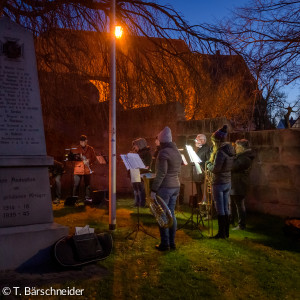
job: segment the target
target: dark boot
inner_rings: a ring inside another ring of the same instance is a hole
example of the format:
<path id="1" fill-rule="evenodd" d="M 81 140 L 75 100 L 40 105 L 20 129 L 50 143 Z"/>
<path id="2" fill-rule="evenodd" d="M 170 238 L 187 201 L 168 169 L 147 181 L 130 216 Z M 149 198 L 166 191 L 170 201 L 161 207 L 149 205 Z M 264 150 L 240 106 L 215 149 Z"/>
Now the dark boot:
<path id="1" fill-rule="evenodd" d="M 224 224 L 225 230 L 225 234 L 226 238 L 229 238 L 229 232 L 230 220 L 229 215 L 225 215 L 224 218 L 224 222 L 225 226 Z"/>
<path id="2" fill-rule="evenodd" d="M 225 216 L 221 215 L 218 215 L 218 231 L 217 235 L 216 235 L 212 238 L 217 239 L 221 239 L 219 238 L 225 239 L 226 235 L 225 234 Z"/>

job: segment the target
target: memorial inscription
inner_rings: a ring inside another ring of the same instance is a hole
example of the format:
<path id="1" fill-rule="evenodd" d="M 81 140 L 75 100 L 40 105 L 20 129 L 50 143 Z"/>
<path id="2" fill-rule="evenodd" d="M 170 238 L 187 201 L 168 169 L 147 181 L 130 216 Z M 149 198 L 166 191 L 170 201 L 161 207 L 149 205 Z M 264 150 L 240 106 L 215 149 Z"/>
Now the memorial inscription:
<path id="1" fill-rule="evenodd" d="M 0 37 L 0 66 L 0 147 L 0 155 L 44 155 L 46 154 L 42 115 L 41 109 L 37 74 L 35 56 L 30 53 L 34 53 L 33 41 L 25 43 L 24 35 L 15 31 L 14 34 L 20 35 L 17 39 L 7 37 L 9 34 Z"/>
<path id="2" fill-rule="evenodd" d="M 0 177 L 0 227 L 15 226 L 19 225 L 52 222 L 52 210 L 49 190 L 45 190 L 45 186 L 49 186 L 49 182 L 47 169 L 35 168 L 17 168 L 15 169 L 6 169 L 6 172 L 1 172 Z M 43 209 L 39 206 L 43 204 Z"/>
<path id="3" fill-rule="evenodd" d="M 32 112 L 38 111 L 39 107 L 33 103 L 31 103 L 30 94 L 32 91 L 32 79 L 29 73 L 25 72 L 24 68 L 16 68 L 0 66 L 0 99 L 1 117 L 2 121 L 0 125 L 1 138 L 0 143 L 2 145 L 31 145 L 40 144 L 40 139 L 35 135 L 44 129 L 38 127 L 34 120 Z"/>

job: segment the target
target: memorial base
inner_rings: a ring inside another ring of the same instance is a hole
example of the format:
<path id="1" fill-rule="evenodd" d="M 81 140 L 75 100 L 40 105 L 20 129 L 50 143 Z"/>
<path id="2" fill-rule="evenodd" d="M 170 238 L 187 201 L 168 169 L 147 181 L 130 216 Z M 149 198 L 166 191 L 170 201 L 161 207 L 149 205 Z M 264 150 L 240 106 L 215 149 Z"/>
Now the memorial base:
<path id="1" fill-rule="evenodd" d="M 25 268 L 26 265 L 33 267 L 42 263 L 43 261 L 51 259 L 51 250 L 54 243 L 62 237 L 68 235 L 69 231 L 68 227 L 63 226 L 55 223 L 48 223 L 44 224 L 39 224 L 4 228 L 0 228 L 0 270 L 9 270 Z"/>

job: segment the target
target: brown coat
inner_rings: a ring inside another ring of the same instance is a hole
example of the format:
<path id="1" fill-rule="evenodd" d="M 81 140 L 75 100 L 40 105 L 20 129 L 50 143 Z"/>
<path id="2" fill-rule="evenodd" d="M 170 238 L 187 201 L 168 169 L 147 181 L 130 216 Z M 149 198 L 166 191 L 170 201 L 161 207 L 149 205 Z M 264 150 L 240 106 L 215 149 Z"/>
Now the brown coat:
<path id="1" fill-rule="evenodd" d="M 92 147 L 88 145 L 87 144 L 85 148 L 83 148 L 79 145 L 75 151 L 74 149 L 74 154 L 81 154 L 82 157 L 84 157 L 89 160 L 89 167 L 91 168 L 92 165 L 96 160 L 97 159 L 94 151 L 93 147 Z M 74 170 L 74 174 L 77 175 L 86 175 L 90 174 L 90 170 L 87 165 L 85 165 L 83 161 L 75 161 Z"/>

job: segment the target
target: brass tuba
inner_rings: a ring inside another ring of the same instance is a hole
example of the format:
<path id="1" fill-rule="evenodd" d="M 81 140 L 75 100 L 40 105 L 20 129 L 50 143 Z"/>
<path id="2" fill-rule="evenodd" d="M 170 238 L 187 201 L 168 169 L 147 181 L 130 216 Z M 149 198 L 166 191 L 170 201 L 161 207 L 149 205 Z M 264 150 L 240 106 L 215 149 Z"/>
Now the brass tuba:
<path id="1" fill-rule="evenodd" d="M 157 195 L 156 194 L 156 199 L 154 199 L 150 198 L 150 201 L 149 206 L 152 213 L 156 219 L 160 227 L 165 228 L 170 228 L 173 224 L 173 218 L 170 210 L 162 198 Z"/>

